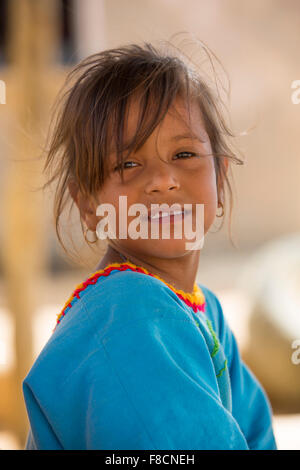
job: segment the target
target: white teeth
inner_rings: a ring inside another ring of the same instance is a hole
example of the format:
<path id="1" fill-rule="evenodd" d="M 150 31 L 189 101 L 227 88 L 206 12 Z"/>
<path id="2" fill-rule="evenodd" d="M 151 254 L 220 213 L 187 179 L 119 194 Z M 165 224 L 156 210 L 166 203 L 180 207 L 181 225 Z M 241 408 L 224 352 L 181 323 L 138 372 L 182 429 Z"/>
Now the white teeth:
<path id="1" fill-rule="evenodd" d="M 151 216 L 151 219 L 156 219 L 160 217 L 166 217 L 172 215 L 177 215 L 182 214 L 183 211 L 175 211 L 173 212 L 165 212 L 159 213 L 159 212 L 157 213 L 153 216 Z"/>

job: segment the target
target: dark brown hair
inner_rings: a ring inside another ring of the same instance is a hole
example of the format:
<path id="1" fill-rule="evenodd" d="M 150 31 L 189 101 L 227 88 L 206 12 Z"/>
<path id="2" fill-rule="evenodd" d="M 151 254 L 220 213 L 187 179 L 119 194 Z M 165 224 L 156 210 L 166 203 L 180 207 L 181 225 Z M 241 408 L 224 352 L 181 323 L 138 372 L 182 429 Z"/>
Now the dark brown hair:
<path id="1" fill-rule="evenodd" d="M 49 175 L 44 188 L 56 181 L 54 205 L 54 217 L 57 236 L 63 248 L 67 252 L 61 238 L 60 219 L 68 201 L 73 202 L 67 186 L 70 180 L 74 180 L 83 196 L 93 198 L 101 188 L 107 176 L 107 154 L 111 138 L 115 143 L 118 163 L 122 162 L 124 149 L 123 138 L 125 112 L 133 95 L 140 94 L 140 114 L 135 136 L 126 148 L 130 152 L 141 147 L 164 117 L 177 96 L 184 96 L 189 104 L 190 98 L 197 99 L 204 121 L 206 131 L 209 136 L 215 164 L 217 182 L 221 191 L 225 214 L 226 190 L 229 194 L 230 222 L 233 203 L 232 190 L 228 176 L 225 170 L 224 159 L 239 164 L 243 163 L 234 150 L 232 138 L 235 137 L 226 122 L 224 104 L 220 96 L 202 75 L 200 70 L 194 69 L 185 56 L 180 53 L 163 52 L 161 48 L 146 43 L 142 45 L 132 44 L 91 55 L 82 61 L 68 74 L 63 91 L 67 88 L 63 95 L 58 97 L 52 122 L 54 127 L 49 134 L 50 139 L 44 170 Z M 123 169 L 122 164 L 119 171 L 123 178 Z M 212 60 L 211 52 L 208 60 Z"/>

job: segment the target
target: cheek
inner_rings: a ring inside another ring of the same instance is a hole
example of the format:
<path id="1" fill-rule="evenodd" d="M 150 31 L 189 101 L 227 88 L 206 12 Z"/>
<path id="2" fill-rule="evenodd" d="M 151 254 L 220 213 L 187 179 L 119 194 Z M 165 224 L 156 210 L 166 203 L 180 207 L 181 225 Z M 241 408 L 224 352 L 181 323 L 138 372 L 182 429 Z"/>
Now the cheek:
<path id="1" fill-rule="evenodd" d="M 123 218 L 123 225 L 128 225 L 131 219 L 135 218 L 135 216 L 128 216 L 128 210 L 131 205 L 137 202 L 135 197 L 132 191 L 125 191 L 124 188 L 121 192 L 117 187 L 117 185 L 108 185 L 102 188 L 98 198 L 99 204 L 109 204 L 113 206 L 115 217 L 116 230 L 119 234 L 119 225 L 120 217 Z M 97 217 L 98 221 L 107 216 L 107 215 Z"/>
<path id="2" fill-rule="evenodd" d="M 216 177 L 213 162 L 209 162 L 198 171 L 193 173 L 187 182 L 188 188 L 192 189 L 195 194 L 197 194 L 197 199 L 206 203 L 212 204 L 216 204 L 217 198 L 217 192 Z"/>
<path id="3" fill-rule="evenodd" d="M 124 195 L 126 194 L 119 191 L 119 190 L 115 184 L 108 182 L 103 186 L 101 190 L 98 194 L 98 198 L 99 204 L 110 204 L 114 206 L 117 214 L 118 211 L 119 201 L 119 196 Z"/>
<path id="4" fill-rule="evenodd" d="M 112 185 L 107 184 L 102 187 L 101 191 L 98 192 L 97 197 L 98 206 L 96 208 L 105 204 L 106 205 L 110 205 L 113 207 L 112 208 L 109 213 L 105 211 L 100 217 L 100 215 L 96 215 L 97 220 L 97 224 L 108 216 L 110 217 L 112 215 L 117 222 L 118 218 L 118 200 L 119 194 L 116 193 L 113 189 Z"/>
<path id="5" fill-rule="evenodd" d="M 217 193 L 217 188 L 216 184 L 215 179 L 212 179 L 212 181 L 208 181 L 205 186 L 205 199 L 207 204 L 212 207 L 216 208 L 217 204 L 217 198 L 218 200 Z"/>
<path id="6" fill-rule="evenodd" d="M 217 204 L 218 198 L 217 191 L 216 178 L 214 168 L 209 165 L 207 167 L 197 174 L 194 174 L 193 178 L 189 181 L 189 188 L 193 190 L 193 200 L 198 202 L 204 204 L 204 229 L 206 233 L 213 222 L 215 218 L 217 209 Z"/>

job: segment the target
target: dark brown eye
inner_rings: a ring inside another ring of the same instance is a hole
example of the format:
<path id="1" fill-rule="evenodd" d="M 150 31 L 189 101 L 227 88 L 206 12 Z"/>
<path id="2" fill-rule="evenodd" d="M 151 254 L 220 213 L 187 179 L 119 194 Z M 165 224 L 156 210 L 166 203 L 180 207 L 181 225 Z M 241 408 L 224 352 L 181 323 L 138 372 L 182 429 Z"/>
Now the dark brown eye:
<path id="1" fill-rule="evenodd" d="M 127 164 L 135 164 L 134 162 L 130 161 L 125 161 L 127 162 L 123 162 L 123 169 L 135 168 L 132 166 L 124 166 Z M 122 164 L 121 164 L 117 166 L 116 166 L 113 171 L 118 171 L 122 166 Z"/>
<path id="2" fill-rule="evenodd" d="M 179 159 L 186 159 L 191 157 L 196 156 L 196 154 L 191 152 L 181 152 L 175 155 L 177 156 L 174 157 L 180 156 Z"/>

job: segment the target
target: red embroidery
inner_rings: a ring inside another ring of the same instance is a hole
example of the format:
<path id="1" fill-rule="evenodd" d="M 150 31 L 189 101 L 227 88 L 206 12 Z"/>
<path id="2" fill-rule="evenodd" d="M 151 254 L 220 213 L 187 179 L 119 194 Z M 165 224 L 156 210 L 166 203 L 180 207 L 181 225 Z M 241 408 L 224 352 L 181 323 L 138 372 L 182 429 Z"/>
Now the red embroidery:
<path id="1" fill-rule="evenodd" d="M 130 263 L 122 262 L 124 263 L 114 263 L 107 266 L 104 270 L 98 271 L 92 275 L 75 289 L 72 295 L 68 300 L 60 314 L 57 315 L 57 320 L 55 328 L 60 322 L 62 317 L 67 313 L 66 309 L 72 307 L 72 302 L 74 298 L 80 299 L 80 293 L 90 285 L 95 285 L 100 277 L 107 276 L 114 270 L 124 271 L 129 269 L 133 271 L 149 275 L 158 279 L 168 286 L 174 293 L 190 307 L 192 308 L 194 312 L 200 311 L 205 312 L 205 298 L 203 292 L 195 282 L 193 293 L 186 293 L 173 287 L 157 275 L 154 274 L 143 268 Z"/>

